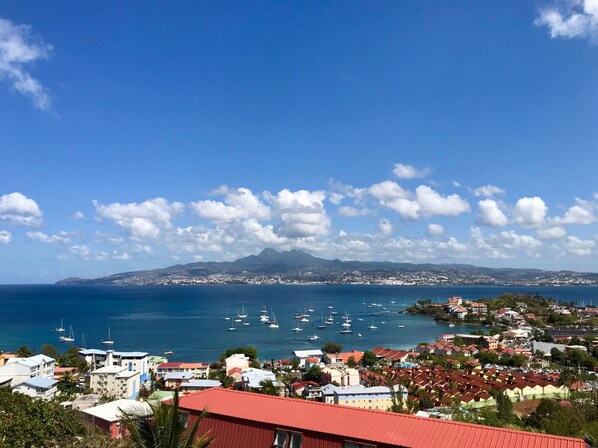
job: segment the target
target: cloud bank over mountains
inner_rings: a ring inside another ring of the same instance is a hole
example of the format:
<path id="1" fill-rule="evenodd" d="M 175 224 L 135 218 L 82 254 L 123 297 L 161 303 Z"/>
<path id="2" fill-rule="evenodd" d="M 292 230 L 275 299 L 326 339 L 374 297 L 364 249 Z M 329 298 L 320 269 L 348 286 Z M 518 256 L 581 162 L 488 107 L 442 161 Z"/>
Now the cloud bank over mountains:
<path id="1" fill-rule="evenodd" d="M 598 242 L 595 212 L 598 206 L 596 194 L 591 199 L 573 198 L 571 204 L 553 204 L 550 208 L 542 197 L 533 195 L 509 199 L 505 189 L 492 185 L 462 187 L 455 183 L 444 185 L 436 182 L 422 183 L 414 177 L 399 182 L 389 179 L 358 187 L 331 180 L 326 188 L 257 192 L 248 187 L 221 186 L 195 201 L 185 203 L 160 197 L 130 203 L 90 201 L 94 214 L 80 212 L 86 204 L 78 204 L 70 213 L 73 230 L 55 229 L 52 223 L 44 221 L 44 214 L 36 201 L 19 192 L 4 193 L 0 198 L 0 246 L 16 244 L 17 239 L 53 248 L 57 260 L 82 260 L 100 262 L 127 262 L 133 270 L 139 261 L 156 256 L 185 261 L 202 260 L 228 260 L 258 252 L 266 246 L 286 250 L 297 248 L 328 258 L 404 261 L 467 261 L 490 265 L 502 260 L 527 260 L 528 265 L 541 266 L 544 258 L 558 259 L 563 268 L 574 265 L 578 259 L 596 255 Z M 15 238 L 20 229 L 24 229 L 20 238 Z"/>

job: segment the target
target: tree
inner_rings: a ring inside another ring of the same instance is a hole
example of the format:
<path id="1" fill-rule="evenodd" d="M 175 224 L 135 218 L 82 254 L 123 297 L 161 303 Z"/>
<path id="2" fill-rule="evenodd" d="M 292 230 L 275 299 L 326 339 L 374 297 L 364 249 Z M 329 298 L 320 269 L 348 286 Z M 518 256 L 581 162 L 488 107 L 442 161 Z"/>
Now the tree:
<path id="1" fill-rule="evenodd" d="M 315 364 L 311 366 L 311 367 L 303 376 L 303 380 L 308 381 L 313 381 L 317 383 L 320 383 L 322 375 L 322 372 L 320 367 L 316 364 Z"/>
<path id="2" fill-rule="evenodd" d="M 262 380 L 260 383 L 261 388 L 255 391 L 263 394 L 275 396 L 280 396 L 279 389 L 274 383 L 272 380 Z"/>
<path id="3" fill-rule="evenodd" d="M 321 350 L 326 353 L 340 353 L 342 350 L 342 345 L 339 344 L 334 342 L 327 342 L 322 346 Z"/>
<path id="4" fill-rule="evenodd" d="M 224 362 L 225 359 L 234 354 L 245 354 L 253 364 L 254 362 L 258 361 L 258 353 L 256 347 L 250 346 L 242 346 L 244 347 L 231 348 L 227 349 L 221 356 L 221 362 Z"/>
<path id="5" fill-rule="evenodd" d="M 205 409 L 187 430 L 187 417 L 179 411 L 179 398 L 178 391 L 175 391 L 172 402 L 148 403 L 151 410 L 151 416 L 146 416 L 133 412 L 120 411 L 123 415 L 123 422 L 130 434 L 132 445 L 137 448 L 204 448 L 209 446 L 214 438 L 206 434 L 197 436 L 200 422 L 207 414 Z"/>
<path id="6" fill-rule="evenodd" d="M 428 409 L 434 407 L 434 403 L 432 399 L 426 396 L 424 396 L 419 399 L 419 407 L 421 410 Z"/>
<path id="7" fill-rule="evenodd" d="M 578 375 L 576 371 L 572 369 L 565 369 L 559 374 L 558 386 L 565 386 L 569 390 L 572 385 L 578 380 Z"/>
<path id="8" fill-rule="evenodd" d="M 16 357 L 21 358 L 25 358 L 33 356 L 33 353 L 26 345 L 22 346 L 15 352 Z"/>
<path id="9" fill-rule="evenodd" d="M 496 402 L 497 416 L 499 420 L 505 423 L 512 423 L 515 421 L 516 417 L 513 411 L 513 404 L 509 397 L 502 391 L 498 391 L 494 395 Z"/>
<path id="10" fill-rule="evenodd" d="M 52 358 L 56 360 L 59 356 L 60 354 L 57 348 L 50 344 L 43 344 L 41 350 L 41 354 Z"/>
<path id="11" fill-rule="evenodd" d="M 350 356 L 347 361 L 347 363 L 346 363 L 349 368 L 356 368 L 358 365 L 354 357 L 355 356 Z"/>
<path id="12" fill-rule="evenodd" d="M 559 402 L 549 399 L 541 399 L 538 406 L 529 416 L 526 421 L 528 425 L 533 427 L 555 435 L 575 437 L 579 435 L 586 422 L 583 414 L 577 409 L 573 407 L 562 406 Z"/>
<path id="13" fill-rule="evenodd" d="M 370 367 L 374 365 L 378 362 L 378 358 L 377 357 L 372 351 L 366 350 L 363 354 L 362 360 L 362 364 L 365 368 Z"/>

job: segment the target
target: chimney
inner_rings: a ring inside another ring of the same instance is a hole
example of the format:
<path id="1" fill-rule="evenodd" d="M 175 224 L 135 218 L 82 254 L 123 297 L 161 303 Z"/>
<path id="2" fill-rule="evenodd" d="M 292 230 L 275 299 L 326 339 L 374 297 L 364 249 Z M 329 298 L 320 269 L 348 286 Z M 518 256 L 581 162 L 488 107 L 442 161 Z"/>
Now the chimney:
<path id="1" fill-rule="evenodd" d="M 113 364 L 113 355 L 114 351 L 112 350 L 107 350 L 106 353 L 106 366 L 112 366 Z"/>

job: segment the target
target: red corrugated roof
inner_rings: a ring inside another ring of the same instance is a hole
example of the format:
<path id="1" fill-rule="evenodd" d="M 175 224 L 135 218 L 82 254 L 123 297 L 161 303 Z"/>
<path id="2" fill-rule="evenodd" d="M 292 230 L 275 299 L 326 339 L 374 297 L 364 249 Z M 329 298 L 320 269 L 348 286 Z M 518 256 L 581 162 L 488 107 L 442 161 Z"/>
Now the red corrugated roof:
<path id="1" fill-rule="evenodd" d="M 158 364 L 158 369 L 173 368 L 178 368 L 184 363 L 180 362 L 167 362 L 159 365 Z"/>
<path id="2" fill-rule="evenodd" d="M 365 440 L 377 443 L 416 448 L 485 448 L 526 448 L 589 448 L 583 440 L 556 436 L 433 419 L 409 415 L 370 410 L 366 410 L 342 406 L 215 388 L 187 395 L 180 399 L 180 409 L 200 411 L 207 407 L 208 411 L 213 415 L 220 415 L 283 427 L 326 434 L 332 434 L 351 439 Z"/>

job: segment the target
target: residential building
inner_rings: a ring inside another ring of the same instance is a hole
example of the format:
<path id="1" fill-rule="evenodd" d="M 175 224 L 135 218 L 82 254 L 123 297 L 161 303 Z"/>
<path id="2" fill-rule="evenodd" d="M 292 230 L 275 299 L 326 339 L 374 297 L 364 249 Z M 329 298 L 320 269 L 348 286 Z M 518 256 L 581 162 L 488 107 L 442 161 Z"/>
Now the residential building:
<path id="1" fill-rule="evenodd" d="M 356 386 L 340 387 L 334 387 L 334 404 L 355 407 L 363 409 L 388 410 L 393 405 L 392 396 L 390 388 L 383 386 L 366 387 L 361 385 Z M 408 397 L 407 389 L 399 386 L 395 386 L 395 392 L 403 398 L 404 402 Z"/>
<path id="2" fill-rule="evenodd" d="M 243 390 L 248 391 L 262 388 L 262 382 L 267 381 L 271 381 L 280 391 L 282 395 L 284 392 L 283 388 L 284 386 L 282 383 L 278 382 L 274 373 L 270 371 L 259 369 L 254 368 L 250 368 L 242 372 L 241 377 L 241 386 Z"/>
<path id="3" fill-rule="evenodd" d="M 359 385 L 359 374 L 358 370 L 342 365 L 335 365 L 326 366 L 322 371 L 323 384 L 333 383 L 339 386 L 354 386 Z"/>
<path id="4" fill-rule="evenodd" d="M 130 414 L 142 416 L 151 416 L 151 409 L 147 403 L 128 399 L 122 399 L 82 410 L 88 422 L 99 427 L 103 431 L 111 436 L 111 438 L 122 438 L 126 433 L 125 427 L 122 423 L 122 411 Z"/>
<path id="5" fill-rule="evenodd" d="M 229 376 L 231 371 L 236 368 L 240 368 L 242 371 L 249 368 L 250 359 L 244 354 L 233 354 L 225 359 L 225 365 L 226 371 Z"/>
<path id="6" fill-rule="evenodd" d="M 92 370 L 107 366 L 118 366 L 125 367 L 134 371 L 139 372 L 142 383 L 150 379 L 148 357 L 148 353 L 144 352 L 124 352 L 108 350 L 91 349 L 79 350 L 79 357 L 86 361 Z"/>
<path id="7" fill-rule="evenodd" d="M 7 360 L 8 360 L 17 356 L 13 353 L 3 352 L 5 353 L 0 353 L 0 367 L 6 364 Z"/>
<path id="8" fill-rule="evenodd" d="M 179 389 L 179 388 L 183 382 L 188 382 L 194 378 L 194 374 L 190 372 L 172 372 L 168 373 L 163 377 L 165 386 L 170 389 Z"/>
<path id="9" fill-rule="evenodd" d="M 57 385 L 58 381 L 40 376 L 34 376 L 17 385 L 12 388 L 13 393 L 21 393 L 34 398 L 40 398 L 48 400 L 53 398 L 57 391 Z"/>
<path id="10" fill-rule="evenodd" d="M 161 363 L 163 364 L 158 365 L 155 371 L 157 376 L 161 378 L 168 373 L 192 373 L 194 378 L 201 379 L 207 379 L 209 375 L 210 368 L 208 363 L 196 363 L 174 362 Z"/>
<path id="11" fill-rule="evenodd" d="M 293 352 L 293 360 L 298 362 L 300 367 L 305 367 L 306 360 L 313 357 L 317 357 L 321 359 L 324 354 L 321 350 L 297 350 Z"/>
<path id="12" fill-rule="evenodd" d="M 10 358 L 6 360 L 6 364 L 0 367 L 0 384 L 6 384 L 10 383 L 11 388 L 33 377 L 38 376 L 50 379 L 54 378 L 55 359 L 42 355 L 36 355 L 28 358 Z"/>
<path id="13" fill-rule="evenodd" d="M 221 387 L 222 383 L 216 380 L 198 379 L 191 379 L 187 381 L 180 384 L 180 390 L 186 392 L 196 391 L 203 390 L 214 387 Z"/>
<path id="14" fill-rule="evenodd" d="M 209 432 L 215 439 L 210 448 L 250 447 L 255 448 L 315 448 L 392 448 L 399 447 L 424 448 L 589 448 L 583 440 L 538 433 L 520 431 L 372 410 L 367 410 L 346 406 L 334 406 L 316 402 L 229 390 L 221 388 L 214 388 L 181 397 L 179 408 L 190 413 L 189 424 L 193 423 L 206 407 L 210 413 L 201 420 L 199 434 Z"/>
<path id="15" fill-rule="evenodd" d="M 90 388 L 97 394 L 106 396 L 115 397 L 119 399 L 134 399 L 139 395 L 140 385 L 140 373 L 127 367 L 113 365 L 109 365 L 95 370 L 90 373 Z"/>

